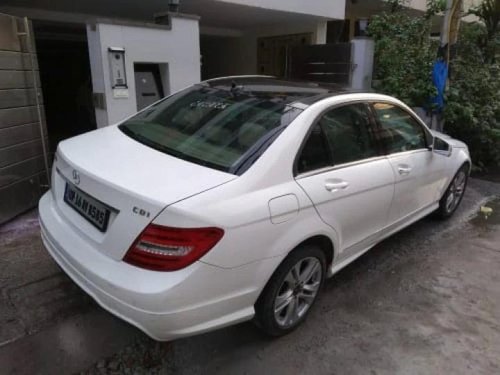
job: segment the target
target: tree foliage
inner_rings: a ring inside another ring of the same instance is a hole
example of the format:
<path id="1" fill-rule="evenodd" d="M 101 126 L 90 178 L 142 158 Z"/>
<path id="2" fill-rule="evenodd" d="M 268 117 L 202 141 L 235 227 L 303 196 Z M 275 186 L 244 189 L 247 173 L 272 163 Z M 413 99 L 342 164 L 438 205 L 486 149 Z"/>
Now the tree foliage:
<path id="1" fill-rule="evenodd" d="M 479 18 L 483 23 L 485 27 L 483 32 L 478 36 L 478 42 L 480 47 L 483 51 L 485 61 L 489 63 L 494 63 L 496 59 L 496 55 L 500 43 L 499 39 L 500 29 L 500 0 L 484 0 L 476 7 L 474 7 L 469 10 L 469 14 L 472 14 Z"/>
<path id="2" fill-rule="evenodd" d="M 397 0 L 391 0 L 389 4 L 389 11 L 373 16 L 369 25 L 368 32 L 375 42 L 375 54 L 374 87 L 377 91 L 395 96 L 413 106 L 424 106 L 436 92 L 431 79 L 432 66 L 436 55 L 438 43 L 430 38 L 431 19 L 428 15 L 417 17 L 404 12 L 400 6 L 401 2 Z"/>
<path id="3" fill-rule="evenodd" d="M 451 65 L 453 76 L 446 95 L 446 104 L 444 112 L 445 124 L 445 129 L 447 133 L 465 141 L 469 146 L 475 167 L 481 170 L 500 165 L 500 65 L 491 61 L 489 55 L 492 51 L 488 48 L 484 48 L 483 42 L 486 31 L 484 25 L 477 23 L 462 25 L 457 44 L 457 54 Z"/>
<path id="4" fill-rule="evenodd" d="M 456 47 L 456 53 L 450 65 L 451 77 L 445 96 L 444 127 L 445 132 L 464 141 L 469 145 L 474 165 L 478 169 L 486 169 L 491 166 L 500 164 L 500 66 L 497 62 L 500 49 L 499 0 L 486 0 L 470 12 L 482 19 L 482 23 L 462 23 Z M 389 0 L 388 11 L 372 17 L 368 31 L 375 41 L 375 54 L 374 87 L 377 91 L 398 97 L 412 106 L 427 106 L 435 91 L 431 77 L 433 64 L 437 56 L 438 42 L 430 37 L 431 16 L 443 10 L 443 1 L 428 0 L 428 11 L 419 17 L 411 16 L 404 11 L 401 0 Z"/>

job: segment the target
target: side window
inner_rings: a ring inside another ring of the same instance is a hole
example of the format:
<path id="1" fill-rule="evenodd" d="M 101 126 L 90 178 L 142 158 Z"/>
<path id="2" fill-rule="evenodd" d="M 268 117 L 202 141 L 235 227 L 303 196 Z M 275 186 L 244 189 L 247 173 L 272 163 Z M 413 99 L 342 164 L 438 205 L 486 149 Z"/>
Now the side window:
<path id="1" fill-rule="evenodd" d="M 336 165 L 360 160 L 379 155 L 374 140 L 370 119 L 367 108 L 364 104 L 352 104 L 333 109 L 325 114 L 320 118 L 319 123 L 324 131 L 328 141 L 331 145 L 333 164 Z"/>
<path id="2" fill-rule="evenodd" d="M 317 169 L 331 165 L 330 160 L 330 156 L 326 140 L 320 126 L 316 124 L 309 135 L 307 140 L 302 149 L 298 162 L 297 169 L 298 173 L 302 173 Z"/>
<path id="3" fill-rule="evenodd" d="M 375 103 L 373 106 L 375 116 L 381 128 L 379 135 L 380 139 L 385 145 L 388 153 L 394 153 L 419 149 L 426 148 L 426 136 L 425 131 L 421 125 L 406 111 L 394 105 L 386 103 Z"/>

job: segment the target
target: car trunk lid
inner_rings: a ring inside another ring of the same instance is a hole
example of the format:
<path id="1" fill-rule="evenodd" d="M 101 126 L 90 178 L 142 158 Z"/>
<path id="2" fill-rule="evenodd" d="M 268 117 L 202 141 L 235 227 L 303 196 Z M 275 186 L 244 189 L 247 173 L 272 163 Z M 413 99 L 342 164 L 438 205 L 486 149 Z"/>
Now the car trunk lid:
<path id="1" fill-rule="evenodd" d="M 237 177 L 236 176 L 176 158 L 151 148 L 136 141 L 124 134 L 114 125 L 64 141 L 59 144 L 53 172 L 52 191 L 61 215 L 73 225 L 74 229 L 91 242 L 98 250 L 115 259 L 121 259 L 142 230 L 167 206 L 225 183 Z M 91 215 L 97 216 L 91 206 L 97 206 L 97 211 L 109 209 L 108 227 L 99 229 Z M 69 197 L 72 191 L 78 192 L 74 202 L 63 197 Z M 79 199 L 84 199 L 80 206 L 74 207 Z"/>

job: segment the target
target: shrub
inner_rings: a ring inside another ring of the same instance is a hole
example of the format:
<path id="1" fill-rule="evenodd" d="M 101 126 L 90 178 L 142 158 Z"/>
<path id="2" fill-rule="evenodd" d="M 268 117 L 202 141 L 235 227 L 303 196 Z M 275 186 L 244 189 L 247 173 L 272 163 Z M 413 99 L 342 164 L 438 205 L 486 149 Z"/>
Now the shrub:
<path id="1" fill-rule="evenodd" d="M 412 16 L 404 12 L 400 6 L 401 2 L 391 0 L 389 4 L 391 11 L 372 16 L 367 33 L 375 40 L 375 66 L 373 78 L 373 86 L 379 92 L 395 96 L 404 101 L 411 106 L 423 106 L 427 104 L 430 98 L 436 94 L 436 90 L 432 83 L 431 75 L 433 63 L 435 59 L 438 43 L 430 38 L 430 30 L 431 24 L 430 15 Z"/>
<path id="2" fill-rule="evenodd" d="M 500 165 L 500 65 L 490 61 L 490 45 L 484 50 L 482 41 L 486 32 L 485 27 L 478 23 L 462 24 L 457 45 L 457 53 L 451 65 L 451 80 L 446 96 L 446 105 L 444 111 L 445 131 L 451 135 L 463 140 L 468 144 L 475 167 L 480 170 L 488 169 L 488 167 Z"/>
<path id="3" fill-rule="evenodd" d="M 450 66 L 451 79 L 445 95 L 444 122 L 444 131 L 468 144 L 475 168 L 481 170 L 500 165 L 500 66 L 498 56 L 500 41 L 499 31 L 492 22 L 478 23 L 462 23 L 456 47 L 456 53 Z M 436 92 L 431 80 L 432 67 L 438 53 L 438 42 L 430 38 L 431 16 L 442 9 L 443 1 L 429 0 L 427 14 L 420 16 L 411 16 L 402 9 L 403 0 L 388 0 L 390 11 L 375 15 L 371 20 L 368 31 L 375 41 L 375 54 L 374 87 L 377 91 L 398 97 L 410 105 L 424 107 L 428 105 L 430 97 L 434 96 Z M 481 17 L 496 19 L 487 12 L 495 7 L 481 5 L 471 12 Z M 484 3 L 493 4 L 500 0 L 484 0 Z"/>

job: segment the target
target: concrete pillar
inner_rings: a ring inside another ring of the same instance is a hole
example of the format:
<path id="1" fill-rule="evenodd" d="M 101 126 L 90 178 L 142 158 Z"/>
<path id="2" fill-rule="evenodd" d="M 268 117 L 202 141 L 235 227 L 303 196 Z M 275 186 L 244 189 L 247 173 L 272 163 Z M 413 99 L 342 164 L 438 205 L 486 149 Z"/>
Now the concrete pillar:
<path id="1" fill-rule="evenodd" d="M 200 81 L 200 53 L 198 17 L 176 14 L 171 16 L 171 25 L 145 23 L 136 21 L 108 20 L 96 21 L 96 23 L 87 25 L 88 44 L 96 114 L 97 126 L 101 127 L 117 123 L 138 111 L 135 87 L 135 63 L 151 63 L 158 64 L 165 95 L 175 92 Z M 125 57 L 125 75 L 127 82 L 126 87 L 114 87 L 111 75 L 109 48 L 123 49 Z"/>
<path id="2" fill-rule="evenodd" d="M 351 41 L 352 45 L 352 58 L 353 68 L 351 80 L 351 88 L 357 90 L 371 90 L 374 55 L 374 42 L 372 39 L 364 37 L 358 37 L 360 38 L 355 38 Z"/>

